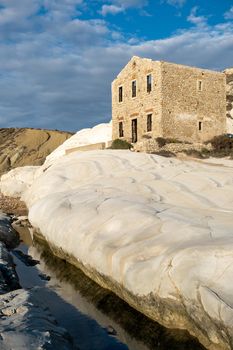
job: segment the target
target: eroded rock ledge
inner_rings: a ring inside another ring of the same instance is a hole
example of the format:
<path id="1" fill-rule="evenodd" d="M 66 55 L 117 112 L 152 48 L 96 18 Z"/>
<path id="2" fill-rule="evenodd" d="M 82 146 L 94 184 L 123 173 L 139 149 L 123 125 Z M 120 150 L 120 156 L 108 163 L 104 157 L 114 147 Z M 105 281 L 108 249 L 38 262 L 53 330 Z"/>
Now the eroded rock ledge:
<path id="1" fill-rule="evenodd" d="M 232 160 L 219 165 L 188 162 L 175 159 L 167 159 L 152 155 L 131 152 L 106 150 L 72 154 L 58 158 L 49 168 L 42 165 L 31 183 L 20 187 L 22 191 L 21 197 L 29 209 L 29 219 L 34 228 L 40 231 L 48 242 L 53 245 L 54 252 L 81 268 L 87 275 L 106 288 L 110 289 L 138 310 L 168 327 L 180 327 L 197 336 L 206 347 L 212 350 L 228 350 L 232 348 L 233 326 L 233 289 L 232 285 L 233 271 L 233 238 L 232 234 L 233 220 L 232 211 L 233 195 Z M 12 172 L 1 179 L 1 187 L 7 194 L 10 189 L 18 195 L 21 173 Z"/>
<path id="2" fill-rule="evenodd" d="M 162 299 L 151 293 L 151 294 L 143 297 L 139 295 L 135 295 L 131 291 L 127 290 L 124 286 L 113 279 L 100 273 L 89 265 L 84 264 L 73 256 L 67 253 L 62 249 L 47 241 L 40 231 L 34 229 L 34 239 L 48 246 L 55 256 L 65 260 L 84 272 L 91 279 L 104 288 L 109 289 L 135 309 L 144 314 L 144 315 L 168 328 L 174 328 L 187 330 L 192 336 L 197 337 L 202 344 L 208 349 L 213 350 L 231 350 L 233 347 L 233 340 L 223 322 L 211 319 L 204 309 L 204 305 L 201 307 L 192 303 L 188 304 L 183 301 L 183 297 L 180 293 L 180 299 L 178 302 L 168 299 Z M 200 286 L 200 297 L 206 293 L 214 293 L 213 291 L 207 290 L 203 290 Z"/>

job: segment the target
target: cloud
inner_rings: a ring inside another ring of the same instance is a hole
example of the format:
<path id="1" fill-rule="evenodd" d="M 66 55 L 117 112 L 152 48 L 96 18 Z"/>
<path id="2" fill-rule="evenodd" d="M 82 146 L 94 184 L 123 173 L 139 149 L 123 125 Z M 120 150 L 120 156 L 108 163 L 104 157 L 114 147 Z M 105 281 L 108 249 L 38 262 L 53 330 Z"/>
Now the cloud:
<path id="1" fill-rule="evenodd" d="M 231 19 L 233 19 L 233 6 L 228 10 L 230 11 L 225 12 L 224 17 L 226 20 Z"/>
<path id="2" fill-rule="evenodd" d="M 111 14 L 114 15 L 125 11 L 125 8 L 120 6 L 112 5 L 103 5 L 101 10 L 100 13 L 104 16 L 109 15 L 107 14 Z"/>
<path id="3" fill-rule="evenodd" d="M 203 16 L 198 16 L 197 13 L 199 8 L 196 6 L 192 8 L 191 11 L 190 15 L 187 18 L 188 21 L 193 24 L 197 26 L 205 26 L 207 22 L 207 17 Z"/>
<path id="4" fill-rule="evenodd" d="M 100 13 L 104 16 L 109 15 L 107 14 L 115 15 L 119 13 L 124 12 L 128 9 L 131 8 L 142 8 L 146 6 L 148 2 L 147 0 L 114 0 L 112 1 L 111 1 L 107 4 L 102 5 L 102 7 L 100 11 Z"/>
<path id="5" fill-rule="evenodd" d="M 20 13 L 14 10 L 14 17 L 8 17 L 8 21 L 0 24 L 0 127 L 24 126 L 73 130 L 91 126 L 111 119 L 111 82 L 123 67 L 133 55 L 151 58 L 155 60 L 164 60 L 206 68 L 222 70 L 232 65 L 233 49 L 233 25 L 232 21 L 227 22 L 213 26 L 205 25 L 199 25 L 194 19 L 192 28 L 180 31 L 165 39 L 145 41 L 135 37 L 131 39 L 118 31 L 113 31 L 110 24 L 104 20 L 96 19 L 85 20 L 77 16 L 83 5 L 80 1 L 58 1 L 20 0 L 21 7 Z M 4 9 L 19 9 L 19 1 L 7 0 Z M 15 16 L 20 20 L 16 23 Z M 193 12 L 193 18 L 198 16 Z M 67 8 L 62 6 L 66 4 Z"/>

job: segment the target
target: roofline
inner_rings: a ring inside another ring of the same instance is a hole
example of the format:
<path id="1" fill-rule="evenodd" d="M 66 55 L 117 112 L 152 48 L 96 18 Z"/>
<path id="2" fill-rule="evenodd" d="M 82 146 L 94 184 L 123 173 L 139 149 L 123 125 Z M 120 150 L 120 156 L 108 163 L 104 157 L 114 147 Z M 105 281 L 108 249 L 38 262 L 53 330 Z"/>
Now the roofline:
<path id="1" fill-rule="evenodd" d="M 200 67 L 186 65 L 172 62 L 168 61 L 160 60 L 153 60 L 150 58 L 137 56 L 135 55 L 131 57 L 131 58 L 127 63 L 121 70 L 113 81 L 114 82 L 119 76 L 123 69 L 127 66 L 129 62 L 133 60 L 133 59 L 146 60 L 157 63 L 164 64 L 169 64 L 174 65 L 180 67 L 184 67 L 189 69 L 193 69 L 200 70 L 206 72 L 217 74 L 225 75 L 225 72 L 202 68 Z"/>
<path id="2" fill-rule="evenodd" d="M 214 73 L 216 74 L 220 74 L 224 75 L 225 74 L 221 71 L 214 70 L 210 69 L 188 65 L 176 63 L 168 61 L 153 61 L 155 62 L 159 62 L 163 64 L 163 63 L 168 64 L 174 65 L 176 66 L 183 67 L 187 68 L 200 70 L 206 72 Z"/>

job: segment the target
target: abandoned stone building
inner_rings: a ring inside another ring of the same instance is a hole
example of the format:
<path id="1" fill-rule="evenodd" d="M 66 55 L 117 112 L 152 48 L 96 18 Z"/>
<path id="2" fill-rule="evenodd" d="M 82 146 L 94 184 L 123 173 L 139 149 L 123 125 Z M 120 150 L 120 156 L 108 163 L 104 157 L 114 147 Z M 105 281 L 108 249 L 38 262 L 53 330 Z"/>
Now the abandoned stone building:
<path id="1" fill-rule="evenodd" d="M 143 139 L 161 137 L 171 138 L 194 142 L 203 142 L 215 136 L 226 132 L 226 77 L 225 73 L 218 72 L 160 61 L 153 61 L 150 59 L 141 58 L 134 56 L 119 74 L 112 84 L 112 107 L 113 139 L 122 138 L 134 143 Z"/>
<path id="2" fill-rule="evenodd" d="M 231 68 L 224 71 L 224 72 L 226 75 L 226 102 L 227 102 L 226 106 L 226 110 L 227 114 L 226 113 L 227 119 L 227 132 L 233 134 L 233 68 Z"/>

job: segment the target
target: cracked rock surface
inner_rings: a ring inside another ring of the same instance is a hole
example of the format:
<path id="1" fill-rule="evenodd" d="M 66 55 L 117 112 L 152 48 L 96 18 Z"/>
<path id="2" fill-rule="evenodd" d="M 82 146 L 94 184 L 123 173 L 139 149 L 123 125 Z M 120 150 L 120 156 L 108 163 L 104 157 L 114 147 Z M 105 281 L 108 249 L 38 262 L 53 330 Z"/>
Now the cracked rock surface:
<path id="1" fill-rule="evenodd" d="M 112 290 L 131 305 L 146 315 L 168 327 L 177 328 L 184 328 L 197 337 L 207 348 L 217 350 L 233 349 L 233 236 L 232 232 L 233 222 L 233 160 L 220 165 L 163 158 L 155 155 L 133 153 L 129 151 L 113 151 L 107 150 L 72 154 L 57 159 L 44 173 L 42 165 L 40 173 L 22 196 L 29 209 L 29 218 L 32 224 L 53 247 L 55 252 L 82 268 L 85 273 L 103 286 Z M 4 188 L 17 186 L 16 179 L 4 182 Z"/>

